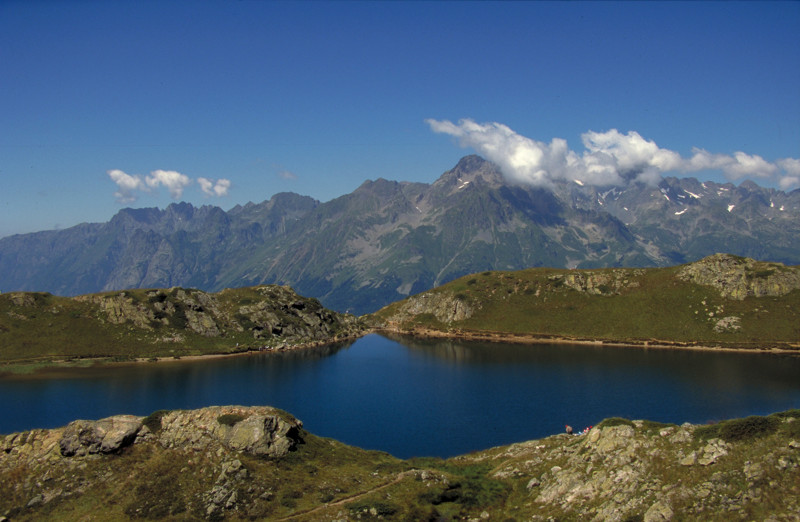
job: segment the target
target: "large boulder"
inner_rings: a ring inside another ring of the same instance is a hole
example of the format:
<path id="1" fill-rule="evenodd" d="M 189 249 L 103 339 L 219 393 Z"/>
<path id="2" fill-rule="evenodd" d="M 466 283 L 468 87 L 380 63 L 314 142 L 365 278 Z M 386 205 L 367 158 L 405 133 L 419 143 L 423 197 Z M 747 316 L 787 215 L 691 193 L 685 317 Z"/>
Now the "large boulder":
<path id="1" fill-rule="evenodd" d="M 299 424 L 291 423 L 275 415 L 256 414 L 234 424 L 224 437 L 223 444 L 231 449 L 256 455 L 277 458 L 285 455 L 294 448 L 298 440 L 298 434 Z"/>
<path id="2" fill-rule="evenodd" d="M 178 410 L 165 413 L 160 420 L 160 429 L 154 434 L 163 446 L 200 450 L 205 450 L 213 444 L 220 443 L 229 449 L 254 455 L 278 458 L 288 454 L 301 440 L 302 422 L 286 413 L 270 407 L 215 406 L 196 410 Z"/>
<path id="3" fill-rule="evenodd" d="M 134 442 L 142 426 L 142 417 L 127 415 L 119 415 L 95 421 L 77 420 L 70 423 L 64 430 L 59 443 L 61 454 L 65 456 L 82 456 L 88 454 L 113 453 Z"/>

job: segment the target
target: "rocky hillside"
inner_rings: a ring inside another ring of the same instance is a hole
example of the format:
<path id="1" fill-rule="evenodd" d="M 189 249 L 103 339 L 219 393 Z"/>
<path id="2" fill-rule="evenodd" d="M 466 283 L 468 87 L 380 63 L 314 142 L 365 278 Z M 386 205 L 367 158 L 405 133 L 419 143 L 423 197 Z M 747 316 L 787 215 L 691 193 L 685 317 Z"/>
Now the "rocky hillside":
<path id="1" fill-rule="evenodd" d="M 64 428 L 0 435 L 0 520 L 131 519 L 210 520 L 561 520 L 642 520 L 648 522 L 671 520 L 797 520 L 800 509 L 800 410 L 703 426 L 662 424 L 609 418 L 581 435 L 558 435 L 447 459 L 420 458 L 401 461 L 384 453 L 362 450 L 311 435 L 291 415 L 271 408 L 228 406 L 189 411 L 158 411 L 147 417 L 118 416 L 96 421 L 74 421 Z"/>
<path id="2" fill-rule="evenodd" d="M 227 290 L 214 294 L 192 289 L 141 289 L 85 295 L 72 298 L 59 297 L 44 293 L 15 292 L 0 294 L 0 362 L 35 361 L 45 359 L 102 357 L 120 360 L 147 357 L 175 357 L 213 353 L 225 353 L 261 349 L 279 349 L 290 346 L 326 343 L 359 335 L 364 329 L 355 317 L 326 310 L 316 299 L 301 297 L 289 287 L 271 285 Z"/>
<path id="3" fill-rule="evenodd" d="M 724 254 L 717 254 L 689 264 L 666 268 L 629 269 L 623 268 L 582 270 L 532 269 L 514 272 L 485 272 L 468 276 L 386 307 L 371 317 L 373 324 L 392 331 L 524 341 L 558 338 L 604 342 L 621 342 L 637 344 L 692 345 L 800 349 L 800 268 Z"/>
<path id="4" fill-rule="evenodd" d="M 732 299 L 743 300 L 748 297 L 782 296 L 800 288 L 800 270 L 777 263 L 760 262 L 750 259 L 723 254 L 718 254 L 704 259 L 699 262 L 687 265 L 680 270 L 678 274 L 679 278 L 686 281 L 715 288 L 721 296 Z"/>
<path id="5" fill-rule="evenodd" d="M 467 156 L 431 184 L 381 180 L 367 181 L 351 193 L 324 203 L 294 194 L 277 194 L 267 201 L 236 207 L 227 212 L 215 207 L 174 204 L 164 209 L 123 209 L 107 223 L 85 224 L 67 229 L 0 238 L 0 291 L 48 291 L 62 296 L 134 288 L 189 286 L 209 291 L 263 284 L 287 284 L 333 309 L 362 314 L 468 274 L 488 270 L 517 270 L 532 267 L 582 268 L 667 266 L 696 260 L 720 252 L 792 264 L 800 263 L 800 189 L 787 193 L 745 182 L 738 186 L 680 178 L 664 178 L 654 186 L 631 181 L 625 186 L 598 187 L 576 182 L 560 182 L 547 189 L 509 184 L 495 165 L 477 156 Z"/>

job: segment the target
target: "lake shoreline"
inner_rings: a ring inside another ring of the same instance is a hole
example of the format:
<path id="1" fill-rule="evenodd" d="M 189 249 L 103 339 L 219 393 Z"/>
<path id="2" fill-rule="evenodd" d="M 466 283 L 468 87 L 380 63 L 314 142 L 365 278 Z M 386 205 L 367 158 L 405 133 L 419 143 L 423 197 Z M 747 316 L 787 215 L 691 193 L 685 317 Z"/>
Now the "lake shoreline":
<path id="1" fill-rule="evenodd" d="M 8 362 L 0 367 L 0 378 L 15 376 L 30 376 L 46 369 L 73 368 L 179 362 L 186 362 L 269 353 L 277 353 L 307 349 L 343 342 L 354 341 L 368 334 L 389 334 L 429 339 L 448 339 L 499 343 L 522 344 L 565 344 L 601 347 L 605 346 L 650 349 L 751 353 L 800 356 L 800 347 L 785 343 L 788 347 L 769 346 L 761 348 L 727 345 L 722 344 L 714 346 L 690 342 L 658 340 L 622 340 L 512 333 L 492 331 L 477 331 L 457 329 L 445 331 L 419 327 L 410 330 L 384 326 L 364 330 L 360 334 L 326 340 L 248 349 L 240 351 L 177 356 L 170 355 L 143 357 L 126 360 L 114 360 L 110 357 L 53 360 L 37 362 L 27 361 L 18 363 Z M 31 371 L 16 372 L 14 368 L 41 364 Z"/>
<path id="2" fill-rule="evenodd" d="M 129 359 L 114 359 L 113 356 L 84 358 L 56 358 L 45 360 L 7 361 L 0 364 L 0 379 L 12 377 L 31 377 L 45 370 L 71 369 L 110 366 L 139 365 L 144 364 L 180 362 L 188 362 L 269 353 L 277 353 L 315 348 L 340 343 L 352 342 L 373 331 L 367 330 L 357 335 L 338 337 L 331 339 L 292 344 L 285 343 L 274 347 L 267 346 L 231 352 L 224 352 L 177 356 L 171 355 L 162 355 Z M 25 368 L 22 372 L 18 368 Z"/>
<path id="3" fill-rule="evenodd" d="M 800 356 L 800 344 L 780 343 L 787 347 L 769 346 L 761 348 L 745 346 L 720 344 L 715 346 L 687 341 L 608 339 L 529 334 L 519 334 L 507 332 L 479 331 L 457 329 L 446 331 L 420 327 L 409 330 L 393 327 L 381 327 L 373 329 L 375 333 L 384 333 L 431 339 L 434 338 L 518 344 L 566 344 L 596 346 L 608 346 L 652 349 L 670 349 L 704 351 L 772 354 L 781 355 L 795 355 Z"/>

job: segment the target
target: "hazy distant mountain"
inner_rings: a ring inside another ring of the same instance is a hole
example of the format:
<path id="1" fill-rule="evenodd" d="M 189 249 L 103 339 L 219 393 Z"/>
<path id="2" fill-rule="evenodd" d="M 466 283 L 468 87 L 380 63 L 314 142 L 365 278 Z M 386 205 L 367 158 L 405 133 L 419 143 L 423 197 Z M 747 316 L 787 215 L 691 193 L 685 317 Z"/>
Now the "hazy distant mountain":
<path id="1" fill-rule="evenodd" d="M 739 186 L 698 181 L 692 178 L 666 178 L 656 187 L 632 182 L 624 187 L 594 187 L 568 181 L 547 189 L 508 185 L 495 165 L 477 156 L 467 156 L 432 184 L 369 180 L 353 192 L 325 203 L 294 194 L 278 194 L 266 202 L 236 207 L 227 212 L 215 207 L 182 203 L 159 209 L 124 209 L 105 224 L 85 224 L 67 229 L 0 238 L 0 290 L 37 290 L 69 295 L 127 288 L 184 286 L 214 291 L 227 287 L 272 283 L 287 283 L 304 295 L 318 297 L 326 307 L 363 313 L 471 272 L 539 267 L 661 266 L 696 260 L 719 251 L 788 264 L 800 264 L 800 190 L 787 193 L 745 182 Z"/>

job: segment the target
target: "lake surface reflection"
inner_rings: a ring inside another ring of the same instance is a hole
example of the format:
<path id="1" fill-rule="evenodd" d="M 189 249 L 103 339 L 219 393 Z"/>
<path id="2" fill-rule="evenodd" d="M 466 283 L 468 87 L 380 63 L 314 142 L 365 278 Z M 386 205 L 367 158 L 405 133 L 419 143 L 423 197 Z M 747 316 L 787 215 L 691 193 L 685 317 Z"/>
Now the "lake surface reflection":
<path id="1" fill-rule="evenodd" d="M 146 415 L 157 409 L 191 409 L 211 405 L 271 405 L 288 411 L 303 421 L 308 431 L 361 447 L 386 451 L 398 457 L 429 455 L 450 456 L 561 432 L 567 423 L 579 429 L 611 416 L 679 423 L 701 423 L 719 419 L 767 413 L 800 407 L 800 358 L 792 356 L 570 345 L 517 345 L 386 337 L 372 334 L 350 344 L 274 354 L 254 354 L 228 358 L 49 371 L 36 376 L 0 378 L 0 433 L 64 425 L 75 418 L 96 419 L 119 413 Z"/>

